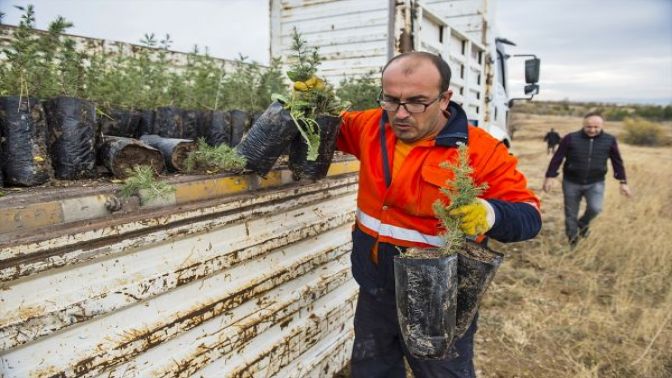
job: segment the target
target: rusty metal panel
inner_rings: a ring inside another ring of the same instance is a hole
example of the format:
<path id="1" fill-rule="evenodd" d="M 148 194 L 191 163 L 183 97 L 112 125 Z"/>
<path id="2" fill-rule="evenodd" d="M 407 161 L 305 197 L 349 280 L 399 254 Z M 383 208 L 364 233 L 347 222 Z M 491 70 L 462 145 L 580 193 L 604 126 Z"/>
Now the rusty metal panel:
<path id="1" fill-rule="evenodd" d="M 56 222 L 53 227 L 21 236 L 12 235 L 0 237 L 0 282 L 36 273 L 51 268 L 125 250 L 138 243 L 157 242 L 162 238 L 175 234 L 186 234 L 198 232 L 198 226 L 211 227 L 207 222 L 203 223 L 195 222 L 194 219 L 204 219 L 220 215 L 219 222 L 232 222 L 250 214 L 255 214 L 269 207 L 257 205 L 281 199 L 286 199 L 280 206 L 294 206 L 296 202 L 313 201 L 315 196 L 325 196 L 324 190 L 341 186 L 346 181 L 352 184 L 358 179 L 351 174 L 343 179 L 328 179 L 311 186 L 294 186 L 290 197 L 283 191 L 260 191 L 252 188 L 265 186 L 260 184 L 253 184 L 260 179 L 255 179 L 248 185 L 241 186 L 238 192 L 223 191 L 214 193 L 220 196 L 237 194 L 228 201 L 223 202 L 213 195 L 212 191 L 199 189 L 231 178 L 212 179 L 208 178 L 200 180 L 198 185 L 188 182 L 181 186 L 189 186 L 194 198 L 200 196 L 201 201 L 194 204 L 181 204 L 180 211 L 175 211 L 177 204 L 166 208 L 152 209 L 116 217 L 107 217 L 64 227 Z M 349 161 L 342 164 L 332 164 L 329 174 L 334 176 L 347 174 L 355 168 Z M 141 234 L 141 232 L 153 229 L 164 229 L 167 224 L 185 222 L 190 219 L 192 223 L 171 229 L 167 233 Z M 117 239 L 124 239 L 124 244 L 110 242 Z M 40 208 L 39 202 L 35 208 Z M 203 203 L 209 200 L 209 204 Z"/>
<path id="2" fill-rule="evenodd" d="M 291 36 L 293 28 L 297 28 L 309 45 L 318 47 L 323 60 L 319 73 L 333 84 L 338 84 L 344 77 L 371 72 L 378 72 L 387 61 L 388 49 L 389 1 L 373 0 L 319 0 L 315 1 L 287 0 L 271 0 L 271 57 L 282 57 L 286 68 L 287 58 L 291 53 Z"/>
<path id="3" fill-rule="evenodd" d="M 0 198 L 0 268 L 3 260 L 14 257 L 9 253 L 16 250 L 12 247 L 15 241 L 33 235 L 43 239 L 42 233 L 51 231 L 69 223 L 81 221 L 93 221 L 105 217 L 107 221 L 122 214 L 178 205 L 218 198 L 226 195 L 237 194 L 295 184 L 291 171 L 285 167 L 278 167 L 269 173 L 266 178 L 261 178 L 254 174 L 232 175 L 177 177 L 167 177 L 162 181 L 174 186 L 175 192 L 165 198 L 150 200 L 138 199 L 134 202 L 117 198 L 115 190 L 120 185 L 100 185 L 95 188 L 84 188 L 75 186 L 66 188 L 54 188 Z M 327 176 L 334 176 L 358 171 L 360 162 L 340 156 L 331 164 Z M 107 204 L 114 199 L 123 206 L 116 213 L 112 213 Z"/>
<path id="4" fill-rule="evenodd" d="M 107 227 L 82 228 L 73 226 L 59 237 L 46 235 L 13 245 L 2 262 L 4 282 L 0 283 L 0 377 L 96 376 L 125 377 L 170 376 L 328 376 L 342 368 L 348 359 L 352 338 L 352 324 L 357 288 L 349 271 L 350 232 L 355 210 L 356 174 L 347 173 L 310 184 L 268 189 L 245 195 L 231 195 L 154 212 L 137 214 Z"/>
<path id="5" fill-rule="evenodd" d="M 50 202 L 37 206 L 33 205 L 23 206 L 0 212 L 0 234 L 18 229 L 29 229 L 36 228 L 62 221 L 64 215 L 59 203 L 55 202 Z"/>

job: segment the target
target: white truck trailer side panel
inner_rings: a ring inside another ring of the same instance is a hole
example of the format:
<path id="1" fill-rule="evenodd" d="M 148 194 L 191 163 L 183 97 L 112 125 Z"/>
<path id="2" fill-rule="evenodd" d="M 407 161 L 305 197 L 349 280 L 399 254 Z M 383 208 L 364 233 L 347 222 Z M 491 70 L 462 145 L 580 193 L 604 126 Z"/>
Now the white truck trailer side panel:
<path id="1" fill-rule="evenodd" d="M 288 170 L 273 171 L 266 180 L 238 176 L 182 182 L 175 192 L 186 200 L 182 203 L 147 209 L 125 215 L 100 217 L 95 209 L 86 220 L 71 221 L 48 227 L 34 223 L 32 230 L 16 229 L 0 240 L 0 377 L 100 376 L 117 377 L 232 376 L 330 376 L 344 367 L 352 347 L 352 325 L 357 287 L 350 274 L 351 226 L 354 216 L 357 182 L 355 161 L 333 163 L 330 177 L 314 184 L 293 184 Z M 35 214 L 53 206 L 53 201 L 33 204 Z M 95 207 L 95 193 L 89 193 L 80 200 Z M 28 214 L 10 205 L 0 210 Z"/>
<path id="2" fill-rule="evenodd" d="M 271 57 L 284 57 L 291 56 L 292 33 L 295 26 L 310 46 L 319 46 L 319 52 L 324 60 L 319 73 L 334 85 L 347 76 L 366 74 L 372 70 L 377 70 L 384 65 L 388 58 L 389 10 L 389 0 L 319 0 L 311 1 L 289 0 L 272 0 L 270 4 L 271 20 Z"/>
<path id="3" fill-rule="evenodd" d="M 445 19 L 441 17 L 428 7 L 418 6 L 414 13 L 418 19 L 413 22 L 416 50 L 428 51 L 442 56 L 450 66 L 452 74 L 450 88 L 454 91 L 452 100 L 464 107 L 468 118 L 474 125 L 482 125 L 485 120 L 485 101 L 486 81 L 484 80 L 486 64 L 484 57 L 484 47 L 475 40 L 469 37 L 464 33 L 448 24 Z"/>
<path id="4" fill-rule="evenodd" d="M 453 27 L 459 30 L 471 39 L 483 45 L 488 43 L 487 36 L 489 25 L 494 19 L 494 0 L 423 0 L 422 2 L 426 7 L 430 9 L 442 19 Z"/>

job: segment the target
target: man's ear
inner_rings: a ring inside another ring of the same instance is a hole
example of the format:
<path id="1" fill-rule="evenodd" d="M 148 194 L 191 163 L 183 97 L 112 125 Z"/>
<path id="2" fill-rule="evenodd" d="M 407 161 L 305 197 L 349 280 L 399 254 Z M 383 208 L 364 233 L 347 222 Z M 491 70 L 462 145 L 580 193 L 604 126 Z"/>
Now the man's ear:
<path id="1" fill-rule="evenodd" d="M 440 107 L 443 114 L 445 118 L 449 119 L 451 115 L 450 116 L 449 106 L 450 98 L 451 100 L 453 94 L 452 90 L 449 89 L 444 92 L 440 101 L 441 101 Z"/>
<path id="2" fill-rule="evenodd" d="M 448 110 L 450 100 L 451 100 L 453 93 L 454 92 L 450 89 L 449 89 L 445 91 L 441 101 L 445 102 L 445 104 L 442 108 L 445 110 Z"/>

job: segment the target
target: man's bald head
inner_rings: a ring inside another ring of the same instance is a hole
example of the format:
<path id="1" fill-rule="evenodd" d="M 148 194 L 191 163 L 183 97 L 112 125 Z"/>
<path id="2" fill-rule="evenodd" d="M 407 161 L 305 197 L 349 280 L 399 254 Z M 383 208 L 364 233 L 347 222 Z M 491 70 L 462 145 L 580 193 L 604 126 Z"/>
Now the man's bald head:
<path id="1" fill-rule="evenodd" d="M 441 93 L 445 92 L 449 88 L 449 84 L 451 76 L 451 71 L 448 65 L 440 56 L 425 52 L 409 52 L 400 54 L 390 59 L 384 67 L 382 73 L 384 74 L 386 69 L 393 63 L 403 64 L 402 71 L 407 76 L 413 73 L 425 62 L 431 62 L 439 72 L 440 78 L 439 88 Z"/>

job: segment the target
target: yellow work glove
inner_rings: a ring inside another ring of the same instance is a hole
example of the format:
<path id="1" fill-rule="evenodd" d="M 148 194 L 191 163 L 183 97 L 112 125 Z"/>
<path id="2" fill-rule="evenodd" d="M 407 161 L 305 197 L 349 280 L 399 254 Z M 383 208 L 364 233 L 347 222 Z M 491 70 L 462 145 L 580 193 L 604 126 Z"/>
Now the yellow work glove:
<path id="1" fill-rule="evenodd" d="M 305 82 L 308 87 L 310 88 L 323 89 L 325 86 L 325 82 L 321 79 L 314 75 Z"/>
<path id="2" fill-rule="evenodd" d="M 495 215 L 494 210 L 488 202 L 482 199 L 478 198 L 477 201 L 459 207 L 450 211 L 449 215 L 456 217 L 460 219 L 460 229 L 467 235 L 472 236 L 484 234 L 486 232 L 492 227 L 495 221 Z"/>
<path id="3" fill-rule="evenodd" d="M 296 91 L 303 92 L 309 91 L 309 90 L 314 88 L 317 89 L 325 89 L 325 82 L 321 79 L 314 75 L 305 81 L 298 81 L 294 83 L 294 88 Z"/>
<path id="4" fill-rule="evenodd" d="M 295 90 L 301 92 L 305 92 L 309 90 L 309 89 L 306 83 L 301 81 L 296 81 L 293 86 Z"/>

